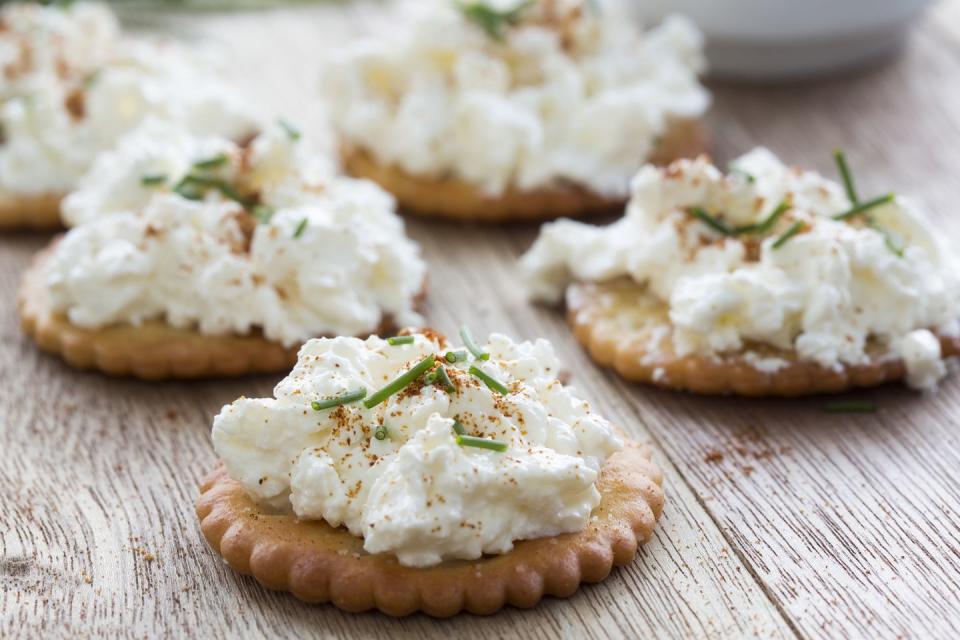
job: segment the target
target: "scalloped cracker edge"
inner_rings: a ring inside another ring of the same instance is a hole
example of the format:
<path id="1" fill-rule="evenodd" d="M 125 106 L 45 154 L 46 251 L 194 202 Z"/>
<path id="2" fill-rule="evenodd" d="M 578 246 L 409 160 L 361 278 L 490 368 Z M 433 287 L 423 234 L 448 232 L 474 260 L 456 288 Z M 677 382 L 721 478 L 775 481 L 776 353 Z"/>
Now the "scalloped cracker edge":
<path id="1" fill-rule="evenodd" d="M 754 343 L 742 351 L 730 354 L 677 356 L 672 347 L 672 328 L 665 305 L 646 291 L 644 287 L 628 279 L 618 279 L 603 283 L 574 283 L 568 287 L 566 298 L 568 320 L 578 341 L 585 346 L 594 361 L 605 367 L 611 367 L 627 380 L 706 395 L 735 394 L 745 396 L 777 396 L 788 397 L 841 392 L 860 387 L 871 387 L 905 378 L 905 367 L 902 360 L 877 345 L 868 346 L 869 363 L 829 368 L 799 357 L 795 351 Z M 960 337 L 939 337 L 944 356 L 960 356 Z M 778 358 L 786 363 L 776 370 L 764 371 L 755 364 L 765 358 Z"/>
<path id="2" fill-rule="evenodd" d="M 451 561 L 429 568 L 404 567 L 390 554 L 370 555 L 363 551 L 363 540 L 340 528 L 335 529 L 322 521 L 301 521 L 290 515 L 278 515 L 265 510 L 252 501 L 237 482 L 230 478 L 222 464 L 205 478 L 195 507 L 204 537 L 234 570 L 253 577 L 268 589 L 288 591 L 305 602 L 328 603 L 351 613 L 376 609 L 391 616 L 403 616 L 420 611 L 435 617 L 450 617 L 462 611 L 490 615 L 506 605 L 531 608 L 545 596 L 570 597 L 582 582 L 598 582 L 607 577 L 613 567 L 631 563 L 640 544 L 649 540 L 663 508 L 662 473 L 650 459 L 650 450 L 626 439 L 624 448 L 606 460 L 596 485 L 602 498 L 584 531 L 545 538 L 517 542 L 510 552 L 470 561 Z"/>
<path id="3" fill-rule="evenodd" d="M 573 183 L 562 186 L 525 191 L 511 187 L 498 196 L 488 196 L 473 185 L 457 179 L 410 175 L 398 167 L 380 165 L 367 150 L 346 143 L 341 148 L 340 157 L 345 172 L 355 177 L 370 179 L 395 196 L 402 210 L 424 216 L 463 221 L 500 222 L 540 221 L 562 217 L 582 217 L 614 212 L 623 209 L 625 199 L 603 197 Z M 665 164 L 682 157 L 695 157 L 706 150 L 708 136 L 701 121 L 693 119 L 675 119 L 660 140 L 647 162 Z"/>
<path id="4" fill-rule="evenodd" d="M 63 228 L 60 214 L 60 205 L 62 198 L 62 194 L 39 194 L 35 195 L 15 194 L 0 190 L 0 230 L 8 231 L 19 230 L 28 230 L 49 231 Z"/>

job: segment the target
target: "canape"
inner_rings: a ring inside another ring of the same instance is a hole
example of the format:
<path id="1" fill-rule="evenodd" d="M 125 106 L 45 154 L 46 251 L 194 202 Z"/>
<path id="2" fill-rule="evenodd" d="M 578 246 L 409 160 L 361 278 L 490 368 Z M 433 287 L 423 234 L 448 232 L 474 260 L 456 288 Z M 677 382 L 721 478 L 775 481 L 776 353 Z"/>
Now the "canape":
<path id="1" fill-rule="evenodd" d="M 496 221 L 530 220 L 615 211 L 626 201 L 630 177 L 647 161 L 664 162 L 702 152 L 706 141 L 701 120 L 710 97 L 697 78 L 703 67 L 701 35 L 689 21 L 676 16 L 645 32 L 617 1 L 551 0 L 500 3 L 476 1 L 418 0 L 401 4 L 387 28 L 338 51 L 324 77 L 333 122 L 340 138 L 343 165 L 350 174 L 375 180 L 398 198 L 402 210 L 461 220 Z"/>
<path id="2" fill-rule="evenodd" d="M 530 608 L 545 595 L 570 596 L 582 581 L 595 582 L 634 558 L 638 545 L 649 539 L 662 507 L 661 475 L 646 448 L 632 442 L 557 378 L 561 367 L 548 341 L 516 342 L 498 333 L 480 345 L 464 330 L 464 346 L 451 344 L 435 331 L 408 331 L 393 337 L 316 339 L 304 344 L 292 373 L 277 385 L 272 398 L 242 398 L 224 407 L 214 421 L 212 438 L 222 462 L 204 481 L 196 508 L 205 537 L 234 569 L 253 576 L 269 588 L 290 591 L 302 600 L 331 603 L 350 612 L 377 609 L 395 616 L 421 611 L 434 616 L 451 616 L 462 610 L 488 615 L 506 604 Z"/>
<path id="3" fill-rule="evenodd" d="M 726 175 L 706 158 L 678 161 L 667 168 L 645 167 L 634 180 L 632 200 L 623 219 L 605 228 L 563 220 L 546 226 L 522 262 L 532 297 L 556 303 L 565 295 L 569 320 L 576 334 L 600 364 L 611 366 L 628 379 L 697 392 L 787 396 L 840 391 L 905 378 L 910 386 L 931 390 L 948 371 L 944 359 L 960 352 L 960 268 L 948 242 L 912 200 L 890 194 L 860 198 L 842 154 L 837 155 L 843 186 L 811 171 L 785 166 L 767 149 L 757 149 L 734 162 Z"/>
<path id="4" fill-rule="evenodd" d="M 289 124 L 270 126 L 244 146 L 218 136 L 201 137 L 162 121 L 149 121 L 112 151 L 101 156 L 79 189 L 64 201 L 65 218 L 77 225 L 40 254 L 23 279 L 19 303 L 23 327 L 45 349 L 58 353 L 75 366 L 146 378 L 202 377 L 286 370 L 295 360 L 297 346 L 311 337 L 326 335 L 368 335 L 394 325 L 420 321 L 414 307 L 424 292 L 426 268 L 416 244 L 407 237 L 391 196 L 370 182 L 334 176 L 327 161 L 312 151 Z"/>
<path id="5" fill-rule="evenodd" d="M 151 115 L 173 120 L 194 131 L 223 135 L 239 141 L 257 130 L 258 116 L 243 97 L 219 79 L 214 67 L 202 56 L 174 43 L 124 37 L 114 16 L 104 4 L 84 2 L 58 3 L 10 3 L 0 8 L 0 229 L 54 229 L 60 227 L 59 203 L 64 195 L 73 189 L 100 152 L 112 148 L 117 141 Z"/>

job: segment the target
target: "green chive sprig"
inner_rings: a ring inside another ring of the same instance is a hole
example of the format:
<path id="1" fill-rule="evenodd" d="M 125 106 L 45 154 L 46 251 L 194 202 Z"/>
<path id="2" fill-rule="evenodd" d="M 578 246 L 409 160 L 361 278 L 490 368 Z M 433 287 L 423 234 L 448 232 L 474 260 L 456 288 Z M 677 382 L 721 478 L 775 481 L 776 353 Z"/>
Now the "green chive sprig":
<path id="1" fill-rule="evenodd" d="M 406 335 L 404 336 L 395 336 L 387 338 L 387 343 L 392 346 L 401 345 L 413 344 L 416 338 L 412 335 Z"/>
<path id="2" fill-rule="evenodd" d="M 443 365 L 441 365 L 434 372 L 436 375 L 435 382 L 439 382 L 444 389 L 449 393 L 453 393 L 456 392 L 456 388 Z"/>
<path id="3" fill-rule="evenodd" d="M 167 176 L 163 174 L 147 174 L 142 176 L 140 181 L 142 186 L 156 186 L 160 185 L 165 184 L 167 180 Z"/>
<path id="4" fill-rule="evenodd" d="M 399 376 L 382 388 L 365 399 L 363 403 L 366 408 L 372 408 L 386 400 L 391 396 L 401 391 L 434 366 L 436 360 L 436 356 L 431 354 L 419 362 L 409 370 Z"/>
<path id="5" fill-rule="evenodd" d="M 886 247 L 892 252 L 899 257 L 904 257 L 904 248 L 901 242 L 899 242 L 894 233 L 874 225 L 873 228 L 881 233 L 884 237 Z"/>
<path id="6" fill-rule="evenodd" d="M 853 206 L 846 211 L 833 216 L 834 220 L 843 221 L 864 213 L 869 226 L 883 235 L 886 247 L 898 257 L 903 257 L 904 251 L 902 244 L 895 241 L 892 233 L 879 226 L 868 212 L 874 207 L 891 202 L 895 199 L 895 195 L 890 193 L 862 203 L 859 200 L 850 170 L 842 150 L 837 149 L 833 154 L 846 191 L 847 196 Z"/>
<path id="7" fill-rule="evenodd" d="M 385 425 L 381 425 L 377 427 L 374 433 L 374 437 L 378 440 L 383 441 L 389 437 L 389 433 L 388 429 Z"/>
<path id="8" fill-rule="evenodd" d="M 690 209 L 690 214 L 701 221 L 705 224 L 723 235 L 730 236 L 734 235 L 736 232 L 723 222 L 709 213 L 704 209 L 700 207 L 694 207 Z"/>
<path id="9" fill-rule="evenodd" d="M 459 420 L 455 419 L 452 427 L 456 435 L 461 436 L 466 435 L 467 433 L 466 429 Z"/>
<path id="10" fill-rule="evenodd" d="M 509 389 L 503 384 L 473 364 L 469 369 L 469 373 L 482 381 L 489 389 L 496 391 L 502 395 L 506 395 L 509 393 Z"/>
<path id="11" fill-rule="evenodd" d="M 477 345 L 469 328 L 464 324 L 460 329 L 459 334 L 466 347 L 477 360 L 485 361 L 489 359 L 489 354 L 485 352 Z"/>
<path id="12" fill-rule="evenodd" d="M 514 26 L 520 22 L 525 12 L 534 4 L 534 0 L 528 0 L 510 9 L 500 10 L 479 0 L 454 0 L 455 5 L 467 19 L 478 25 L 491 38 L 499 41 L 503 40 L 505 30 L 509 26 Z"/>
<path id="13" fill-rule="evenodd" d="M 889 193 L 856 205 L 846 211 L 839 214 L 834 215 L 833 219 L 839 221 L 845 221 L 857 215 L 868 211 L 878 206 L 892 202 L 895 198 L 895 194 Z"/>
<path id="14" fill-rule="evenodd" d="M 848 165 L 845 154 L 840 148 L 834 150 L 834 159 L 842 179 L 847 197 L 855 207 L 859 202 L 853 178 Z"/>
<path id="15" fill-rule="evenodd" d="M 193 167 L 197 169 L 206 170 L 219 167 L 227 163 L 228 157 L 225 153 L 221 153 L 212 157 L 198 161 L 193 164 Z"/>
<path id="16" fill-rule="evenodd" d="M 294 232 L 292 237 L 295 239 L 299 239 L 303 234 L 307 226 L 308 222 L 308 218 L 304 217 L 298 224 Z"/>
<path id="17" fill-rule="evenodd" d="M 285 119 L 282 118 L 278 120 L 278 125 L 285 131 L 289 138 L 293 141 L 297 141 L 303 136 L 300 130 Z"/>
<path id="18" fill-rule="evenodd" d="M 869 413 L 877 411 L 878 407 L 875 403 L 867 401 L 838 401 L 826 403 L 822 407 L 823 411 L 830 413 Z"/>
<path id="19" fill-rule="evenodd" d="M 462 350 L 449 351 L 445 354 L 444 359 L 448 362 L 452 364 L 460 362 L 466 362 L 468 358 L 468 351 L 464 349 L 460 349 Z"/>
<path id="20" fill-rule="evenodd" d="M 735 230 L 736 233 L 748 233 L 765 234 L 769 232 L 786 212 L 790 210 L 791 206 L 785 199 L 779 204 L 769 216 L 759 223 L 737 227 Z"/>
<path id="21" fill-rule="evenodd" d="M 503 452 L 507 451 L 508 447 L 507 443 L 491 439 L 470 436 L 457 434 L 456 441 L 458 445 L 485 449 L 498 452 Z"/>
<path id="22" fill-rule="evenodd" d="M 356 390 L 348 392 L 342 394 L 325 400 L 315 401 L 311 403 L 312 410 L 319 411 L 355 402 L 361 400 L 366 396 L 367 392 L 366 388 L 360 388 Z"/>
<path id="23" fill-rule="evenodd" d="M 208 189 L 214 189 L 219 191 L 226 197 L 237 202 L 243 206 L 248 206 L 249 202 L 244 198 L 229 184 L 223 180 L 206 176 L 191 174 L 187 174 L 174 186 L 173 191 L 185 198 L 191 200 L 198 200 L 202 199 Z"/>
<path id="24" fill-rule="evenodd" d="M 785 245 L 789 240 L 802 231 L 805 225 L 802 221 L 796 222 L 773 243 L 772 248 L 774 250 L 778 249 Z"/>

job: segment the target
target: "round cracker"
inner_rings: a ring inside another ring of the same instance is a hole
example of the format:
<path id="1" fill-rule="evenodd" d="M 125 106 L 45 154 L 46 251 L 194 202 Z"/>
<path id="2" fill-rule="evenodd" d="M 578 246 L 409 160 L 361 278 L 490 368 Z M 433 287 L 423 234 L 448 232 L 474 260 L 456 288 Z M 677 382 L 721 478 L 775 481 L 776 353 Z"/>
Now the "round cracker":
<path id="1" fill-rule="evenodd" d="M 345 144 L 341 149 L 341 160 L 345 172 L 355 177 L 370 179 L 395 196 L 402 210 L 425 216 L 464 221 L 489 222 L 531 222 L 563 217 L 580 217 L 621 211 L 625 203 L 625 199 L 604 197 L 573 183 L 547 188 L 525 191 L 510 187 L 501 195 L 489 196 L 472 184 L 452 178 L 411 175 L 396 166 L 383 166 L 365 149 Z M 680 157 L 694 157 L 705 151 L 707 140 L 706 129 L 698 119 L 674 120 L 648 160 L 655 164 L 666 164 Z"/>
<path id="2" fill-rule="evenodd" d="M 109 375 L 134 377 L 148 380 L 219 378 L 254 374 L 286 372 L 296 363 L 299 347 L 286 347 L 255 332 L 245 335 L 209 335 L 190 328 L 176 328 L 159 321 L 151 321 L 138 325 L 116 325 L 98 329 L 89 329 L 73 325 L 65 315 L 51 310 L 45 282 L 45 264 L 56 247 L 57 240 L 37 255 L 23 277 L 17 302 L 22 328 L 44 350 L 58 355 L 76 368 L 98 370 Z M 387 316 L 373 332 L 385 333 L 395 328 L 393 320 Z"/>
<path id="3" fill-rule="evenodd" d="M 34 230 L 43 231 L 56 230 L 63 227 L 60 215 L 60 205 L 63 194 L 39 194 L 35 195 L 15 194 L 0 190 L 0 230 Z"/>
<path id="4" fill-rule="evenodd" d="M 611 367 L 628 380 L 653 384 L 661 387 L 710 395 L 731 394 L 746 396 L 782 396 L 787 397 L 841 392 L 860 387 L 869 387 L 903 379 L 906 373 L 903 361 L 880 343 L 868 343 L 866 364 L 830 368 L 800 358 L 796 352 L 758 343 L 747 344 L 743 350 L 729 354 L 677 356 L 673 348 L 671 326 L 666 305 L 632 280 L 624 278 L 602 283 L 576 283 L 567 288 L 568 320 L 579 342 L 585 346 L 594 360 L 602 366 Z M 938 336 L 945 356 L 960 355 L 960 337 Z M 766 370 L 757 362 L 774 357 L 785 362 L 782 367 Z"/>
<path id="5" fill-rule="evenodd" d="M 568 597 L 584 582 L 600 582 L 614 567 L 632 562 L 639 545 L 649 540 L 663 507 L 662 473 L 650 459 L 649 449 L 626 440 L 624 448 L 606 460 L 596 485 L 602 497 L 586 528 L 580 532 L 517 542 L 510 552 L 469 561 L 450 561 L 428 568 L 404 567 L 391 554 L 366 554 L 362 539 L 341 528 L 334 528 L 322 521 L 301 521 L 290 515 L 271 512 L 255 503 L 221 465 L 204 479 L 196 506 L 201 529 L 209 544 L 238 572 L 252 576 L 267 588 L 290 592 L 304 602 L 329 603 L 345 611 L 358 612 L 374 609 L 399 617 L 420 611 L 435 617 L 450 617 L 461 611 L 490 615 L 507 604 L 523 608 L 533 607 L 544 595 Z"/>

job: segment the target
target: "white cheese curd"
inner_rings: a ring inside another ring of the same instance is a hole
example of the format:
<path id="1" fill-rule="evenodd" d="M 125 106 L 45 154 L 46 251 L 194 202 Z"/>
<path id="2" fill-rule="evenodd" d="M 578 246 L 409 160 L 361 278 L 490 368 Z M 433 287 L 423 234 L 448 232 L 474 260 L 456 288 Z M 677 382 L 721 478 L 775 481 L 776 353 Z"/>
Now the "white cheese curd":
<path id="1" fill-rule="evenodd" d="M 705 158 L 677 162 L 665 170 L 647 166 L 633 179 L 632 198 L 624 218 L 605 228 L 564 220 L 546 225 L 521 263 L 532 298 L 558 302 L 570 281 L 602 281 L 626 276 L 641 284 L 668 307 L 673 330 L 673 348 L 678 355 L 738 352 L 749 342 L 768 343 L 830 368 L 867 363 L 869 344 L 879 344 L 906 361 L 911 386 L 930 389 L 946 373 L 933 332 L 956 337 L 960 315 L 960 262 L 944 237 L 909 199 L 898 197 L 847 219 L 833 219 L 853 206 L 843 187 L 815 173 L 785 166 L 769 150 L 758 148 L 733 163 L 737 170 L 726 176 Z M 782 202 L 790 205 L 769 229 L 725 235 L 694 215 L 697 206 L 729 229 L 766 221 Z M 756 360 L 760 370 L 775 371 L 782 363 Z"/>
<path id="2" fill-rule="evenodd" d="M 109 59 L 119 38 L 120 27 L 115 17 L 105 5 L 91 2 L 78 2 L 56 6 L 45 6 L 31 2 L 12 2 L 4 5 L 0 11 L 0 98 L 5 99 L 17 90 L 19 83 L 35 75 L 50 75 L 62 77 L 85 77 Z"/>
<path id="3" fill-rule="evenodd" d="M 274 389 L 274 398 L 240 399 L 224 407 L 213 422 L 213 445 L 230 473 L 254 500 L 305 519 L 323 520 L 363 538 L 366 552 L 395 554 L 402 565 L 423 567 L 451 559 L 475 559 L 486 553 L 505 553 L 517 541 L 582 530 L 601 497 L 595 485 L 602 462 L 623 446 L 611 424 L 557 380 L 560 366 L 549 341 L 518 342 L 494 333 L 484 348 L 490 357 L 486 362 L 473 359 L 451 365 L 444 357 L 453 347 L 434 334 L 415 334 L 413 343 L 392 345 L 379 337 L 315 339 L 302 346 L 296 368 Z M 371 403 L 376 392 L 433 354 L 443 365 L 456 390 L 451 392 L 422 378 L 369 409 L 363 400 L 332 408 L 313 409 L 312 404 L 362 389 Z M 459 421 L 467 435 L 504 444 L 503 452 L 458 443 L 453 420 Z M 508 389 L 503 396 L 468 371 L 476 365 Z"/>
<path id="4" fill-rule="evenodd" d="M 170 42 L 122 40 L 114 16 L 101 4 L 80 3 L 66 7 L 13 4 L 0 11 L 0 20 L 6 28 L 0 31 L 0 64 L 6 73 L 0 79 L 0 192 L 25 195 L 66 192 L 73 188 L 99 152 L 112 148 L 121 137 L 151 116 L 166 118 L 196 132 L 223 135 L 237 140 L 257 130 L 259 117 L 240 94 L 220 80 L 217 73 L 204 57 Z M 15 59 L 7 62 L 5 52 L 15 52 Z"/>
<path id="5" fill-rule="evenodd" d="M 333 176 L 329 162 L 311 152 L 309 143 L 279 125 L 269 127 L 244 148 L 225 138 L 196 136 L 173 124 L 151 120 L 123 140 L 116 150 L 103 154 L 77 190 L 63 201 L 64 216 L 75 226 L 56 246 L 46 268 L 51 304 L 77 325 L 94 328 L 159 319 L 177 327 L 197 327 L 205 334 L 245 333 L 259 327 L 267 338 L 291 347 L 317 335 L 361 335 L 373 331 L 386 318 L 403 325 L 420 322 L 413 303 L 423 288 L 426 268 L 417 245 L 407 238 L 392 197 L 370 182 Z"/>
<path id="6" fill-rule="evenodd" d="M 410 0 L 400 5 L 383 30 L 339 49 L 323 78 L 334 125 L 344 141 L 368 151 L 383 165 L 394 165 L 411 174 L 451 176 L 472 184 L 495 196 L 509 187 L 530 190 L 572 181 L 611 197 L 626 197 L 630 178 L 650 154 L 673 119 L 699 118 L 707 109 L 710 97 L 697 79 L 704 66 L 701 35 L 688 20 L 675 16 L 645 33 L 617 0 L 536 2 L 524 9 L 522 2 L 487 3 L 498 11 L 517 10 L 519 18 L 495 37 L 466 16 L 485 3 L 463 2 L 464 10 L 450 0 Z"/>

